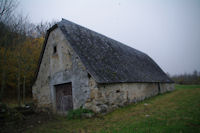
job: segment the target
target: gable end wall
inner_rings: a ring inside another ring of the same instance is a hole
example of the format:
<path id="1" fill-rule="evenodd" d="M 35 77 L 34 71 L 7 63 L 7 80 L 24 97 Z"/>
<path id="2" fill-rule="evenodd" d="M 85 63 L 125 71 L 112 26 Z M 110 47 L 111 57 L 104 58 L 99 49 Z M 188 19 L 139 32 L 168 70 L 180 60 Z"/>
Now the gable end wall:
<path id="1" fill-rule="evenodd" d="M 73 107 L 75 109 L 80 108 L 85 102 L 88 97 L 90 92 L 88 82 L 89 81 L 88 74 L 85 68 L 77 55 L 70 46 L 69 42 L 65 39 L 65 37 L 62 32 L 59 28 L 57 28 L 50 32 L 48 39 L 41 63 L 36 81 L 32 88 L 33 96 L 33 98 L 36 103 L 38 108 L 43 109 L 49 109 L 54 112 L 56 112 L 56 102 L 55 85 L 67 83 L 71 82 L 72 84 Z M 53 47 L 56 46 L 57 50 L 56 54 L 53 54 Z"/>

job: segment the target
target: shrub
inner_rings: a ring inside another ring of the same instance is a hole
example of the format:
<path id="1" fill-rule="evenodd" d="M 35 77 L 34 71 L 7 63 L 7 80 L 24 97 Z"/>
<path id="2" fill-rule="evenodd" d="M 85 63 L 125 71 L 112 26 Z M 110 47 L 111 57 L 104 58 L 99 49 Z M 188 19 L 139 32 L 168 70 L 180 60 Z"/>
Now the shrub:
<path id="1" fill-rule="evenodd" d="M 81 108 L 80 109 L 72 110 L 69 111 L 67 115 L 67 118 L 70 119 L 76 119 L 85 118 L 89 118 L 93 116 L 94 116 L 94 112 L 90 110 Z"/>
<path id="2" fill-rule="evenodd" d="M 0 131 L 6 129 L 6 127 L 10 125 L 11 126 L 16 126 L 21 121 L 24 119 L 24 115 L 19 112 L 15 109 L 13 108 L 9 108 L 6 104 L 0 103 L 0 129 L 1 127 Z"/>

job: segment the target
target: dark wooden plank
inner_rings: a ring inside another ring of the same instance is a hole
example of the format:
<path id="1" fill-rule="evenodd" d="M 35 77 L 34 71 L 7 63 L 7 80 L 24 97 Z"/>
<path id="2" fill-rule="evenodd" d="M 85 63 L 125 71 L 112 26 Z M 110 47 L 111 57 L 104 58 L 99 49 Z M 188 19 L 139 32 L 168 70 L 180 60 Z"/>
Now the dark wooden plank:
<path id="1" fill-rule="evenodd" d="M 67 83 L 65 84 L 56 85 L 55 87 L 56 91 L 56 106 L 58 111 L 66 112 L 67 111 L 73 109 L 73 105 L 72 94 L 72 87 L 71 83 Z"/>

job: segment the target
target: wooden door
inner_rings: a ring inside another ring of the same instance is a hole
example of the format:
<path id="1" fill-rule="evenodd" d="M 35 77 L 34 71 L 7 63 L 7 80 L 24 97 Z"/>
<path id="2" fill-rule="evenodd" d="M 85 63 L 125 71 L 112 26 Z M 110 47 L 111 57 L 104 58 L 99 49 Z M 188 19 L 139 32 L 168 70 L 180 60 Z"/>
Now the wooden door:
<path id="1" fill-rule="evenodd" d="M 63 84 L 57 85 L 55 86 L 56 92 L 56 103 L 57 111 L 64 112 L 68 111 L 69 110 L 73 109 L 73 105 L 72 92 L 72 87 L 71 83 L 65 83 L 67 84 Z"/>

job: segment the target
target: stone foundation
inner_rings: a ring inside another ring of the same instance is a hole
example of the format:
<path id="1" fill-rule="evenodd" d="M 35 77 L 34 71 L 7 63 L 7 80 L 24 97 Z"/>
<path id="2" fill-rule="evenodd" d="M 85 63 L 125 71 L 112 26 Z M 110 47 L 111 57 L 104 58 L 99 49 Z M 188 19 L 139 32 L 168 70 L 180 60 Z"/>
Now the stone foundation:
<path id="1" fill-rule="evenodd" d="M 84 106 L 85 108 L 93 110 L 94 112 L 101 113 L 108 112 L 118 107 L 123 106 L 130 103 L 134 103 L 159 94 L 159 93 L 163 93 L 168 91 L 172 91 L 174 88 L 174 84 L 164 83 L 125 83 L 109 84 L 105 84 L 103 85 L 95 83 L 95 81 L 91 81 L 90 79 L 91 90 L 90 97 L 86 102 Z"/>

